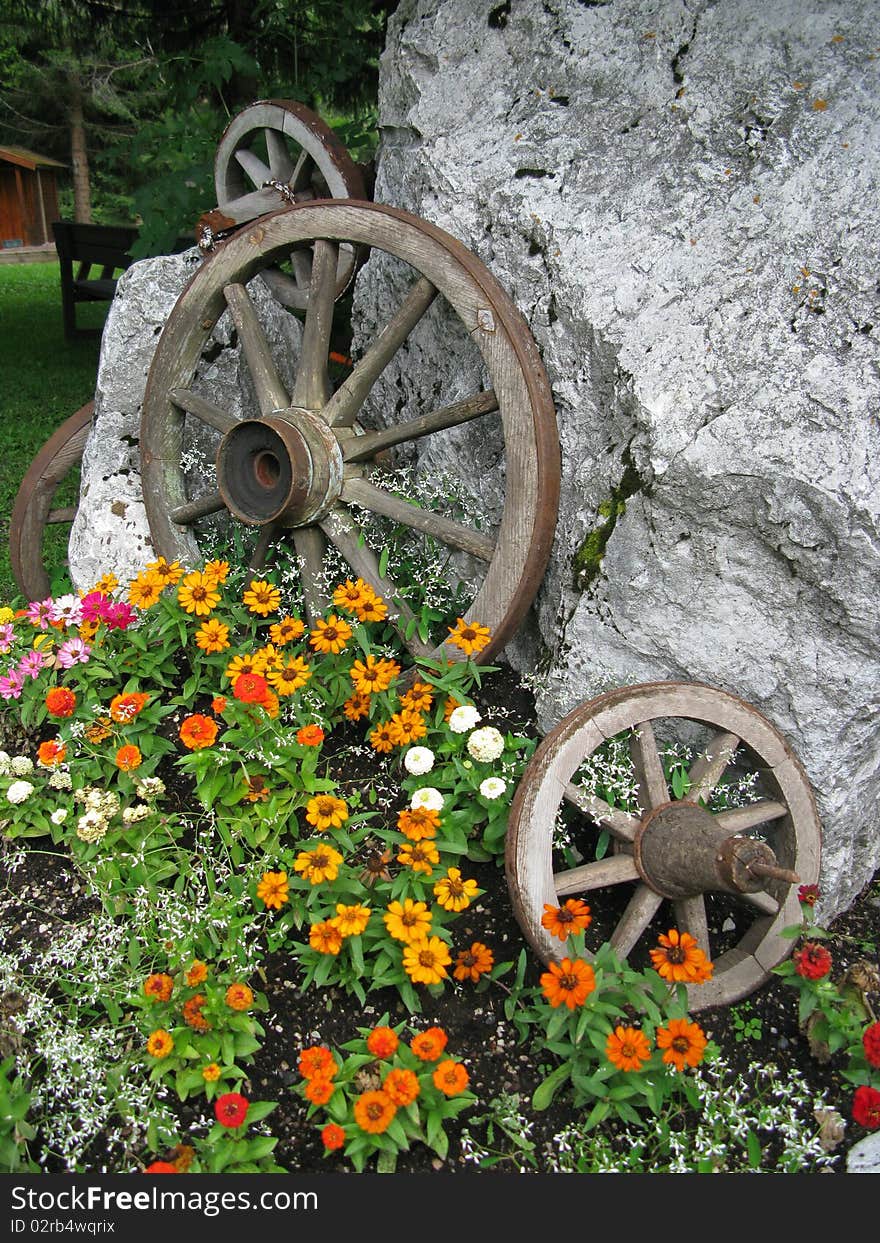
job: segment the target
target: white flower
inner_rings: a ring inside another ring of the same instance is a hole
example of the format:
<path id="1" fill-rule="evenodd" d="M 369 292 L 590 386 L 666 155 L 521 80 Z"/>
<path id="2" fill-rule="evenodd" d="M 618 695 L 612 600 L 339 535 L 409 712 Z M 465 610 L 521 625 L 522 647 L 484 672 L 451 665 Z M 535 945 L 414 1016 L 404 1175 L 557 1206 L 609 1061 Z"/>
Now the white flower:
<path id="1" fill-rule="evenodd" d="M 499 758 L 503 753 L 505 744 L 503 736 L 496 728 L 489 726 L 474 731 L 470 736 L 467 743 L 467 747 L 470 754 L 476 761 L 490 762 Z"/>
<path id="2" fill-rule="evenodd" d="M 20 804 L 25 802 L 34 791 L 34 786 L 29 782 L 20 780 L 12 782 L 7 791 L 7 800 L 13 804 Z"/>
<path id="3" fill-rule="evenodd" d="M 122 820 L 128 826 L 136 823 L 144 819 L 152 814 L 152 809 L 144 803 L 140 803 L 123 809 L 122 814 Z"/>
<path id="4" fill-rule="evenodd" d="M 106 821 L 99 812 L 90 810 L 81 816 L 78 822 L 77 835 L 81 840 L 91 843 L 99 841 L 105 836 L 108 826 Z"/>
<path id="5" fill-rule="evenodd" d="M 507 784 L 504 780 L 496 777 L 488 777 L 480 784 L 479 791 L 482 796 L 490 800 L 498 799 L 505 792 Z"/>
<path id="6" fill-rule="evenodd" d="M 51 814 L 50 819 L 54 825 L 59 826 L 64 822 L 68 815 L 68 809 L 63 807 L 59 807 Z"/>
<path id="7" fill-rule="evenodd" d="M 411 798 L 411 805 L 412 809 L 419 808 L 430 810 L 440 811 L 444 804 L 444 799 L 439 790 L 433 787 L 422 787 L 414 792 Z"/>
<path id="8" fill-rule="evenodd" d="M 18 776 L 27 776 L 34 772 L 34 765 L 32 761 L 29 757 L 22 755 L 17 755 L 11 759 L 10 766 L 12 773 Z"/>
<path id="9" fill-rule="evenodd" d="M 404 765 L 408 772 L 414 775 L 423 775 L 432 770 L 434 763 L 434 753 L 428 748 L 421 745 L 409 748 L 404 757 Z"/>
<path id="10" fill-rule="evenodd" d="M 139 798 L 146 800 L 159 797 L 165 793 L 165 785 L 161 778 L 153 776 L 145 778 L 136 785 L 136 792 Z"/>
<path id="11" fill-rule="evenodd" d="M 6 751 L 0 750 L 0 776 L 5 776 L 9 774 L 11 770 L 10 756 Z"/>
<path id="12" fill-rule="evenodd" d="M 481 715 L 475 707 L 468 705 L 460 705 L 454 709 L 449 718 L 449 728 L 456 733 L 465 733 L 472 729 L 482 719 Z"/>
<path id="13" fill-rule="evenodd" d="M 72 787 L 72 780 L 69 771 L 59 768 L 53 769 L 48 779 L 48 783 L 51 788 L 55 790 L 70 790 Z"/>

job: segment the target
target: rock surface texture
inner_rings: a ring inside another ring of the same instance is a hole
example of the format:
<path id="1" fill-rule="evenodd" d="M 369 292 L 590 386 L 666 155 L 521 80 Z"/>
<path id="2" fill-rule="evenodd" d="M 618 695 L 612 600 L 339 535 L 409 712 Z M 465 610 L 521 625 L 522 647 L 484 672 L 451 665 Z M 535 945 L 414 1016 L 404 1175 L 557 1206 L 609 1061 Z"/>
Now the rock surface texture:
<path id="1" fill-rule="evenodd" d="M 161 333 L 184 286 L 202 262 L 196 249 L 180 254 L 144 260 L 132 265 L 121 278 L 104 327 L 95 400 L 95 416 L 83 457 L 79 505 L 69 541 L 70 574 L 77 589 L 86 589 L 108 570 L 127 583 L 155 556 L 142 497 L 138 440 L 141 410 L 149 370 Z M 256 417 L 260 411 L 228 311 L 217 322 L 194 384 L 237 417 Z M 283 378 L 292 384 L 301 336 L 300 323 L 277 304 L 259 276 L 248 285 Z M 185 447 L 194 496 L 205 491 L 203 464 L 213 462 L 219 435 L 188 418 Z"/>
<path id="2" fill-rule="evenodd" d="M 823 823 L 822 916 L 829 918 L 849 905 L 880 864 L 880 667 L 876 615 L 880 560 L 880 380 L 878 370 L 880 216 L 880 33 L 872 0 L 822 3 L 689 0 L 508 0 L 403 0 L 392 19 L 381 67 L 380 148 L 375 198 L 422 216 L 460 239 L 482 259 L 517 303 L 537 341 L 552 385 L 562 448 L 562 496 L 556 543 L 531 626 L 508 650 L 515 667 L 543 669 L 536 684 L 542 729 L 607 685 L 669 678 L 710 682 L 754 704 L 786 735 L 808 772 Z M 436 406 L 437 383 L 457 372 L 448 400 L 481 386 L 428 344 L 415 364 L 383 376 L 383 401 L 422 393 Z M 492 446 L 483 435 L 481 470 L 455 450 L 423 449 L 423 464 L 471 477 L 485 507 L 493 507 Z M 356 308 L 362 336 L 388 312 L 382 265 L 371 260 L 360 276 Z"/>

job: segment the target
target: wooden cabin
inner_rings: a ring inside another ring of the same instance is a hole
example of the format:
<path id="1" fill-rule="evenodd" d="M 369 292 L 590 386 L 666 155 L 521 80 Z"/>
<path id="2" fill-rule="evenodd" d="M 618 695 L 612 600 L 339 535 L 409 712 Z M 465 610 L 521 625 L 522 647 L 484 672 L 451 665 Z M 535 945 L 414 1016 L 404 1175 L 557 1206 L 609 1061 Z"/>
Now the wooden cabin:
<path id="1" fill-rule="evenodd" d="M 56 179 L 56 170 L 66 166 L 61 162 L 18 147 L 0 147 L 0 247 L 5 249 L 53 244 L 52 222 L 59 218 Z"/>

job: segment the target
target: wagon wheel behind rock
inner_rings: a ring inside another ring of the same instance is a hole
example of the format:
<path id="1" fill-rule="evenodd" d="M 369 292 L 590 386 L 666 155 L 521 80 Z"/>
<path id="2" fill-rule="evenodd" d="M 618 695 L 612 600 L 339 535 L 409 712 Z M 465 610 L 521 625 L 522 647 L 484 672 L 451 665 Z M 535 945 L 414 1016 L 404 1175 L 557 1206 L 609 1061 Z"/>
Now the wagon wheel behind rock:
<path id="1" fill-rule="evenodd" d="M 234 226 L 277 210 L 281 205 L 329 198 L 364 200 L 368 198 L 362 174 L 333 130 L 316 114 L 295 100 L 262 100 L 251 105 L 235 116 L 221 138 L 215 158 L 215 187 L 219 209 L 204 219 L 222 228 L 223 217 Z M 312 256 L 308 248 L 297 247 L 263 274 L 275 297 L 285 306 L 304 310 L 308 299 Z M 340 244 L 337 262 L 337 297 L 349 287 L 362 256 L 353 244 Z"/>
<path id="2" fill-rule="evenodd" d="M 198 270 L 180 296 L 163 330 L 148 378 L 141 421 L 141 456 L 145 507 L 156 552 L 191 565 L 200 559 L 195 524 L 205 515 L 225 511 L 260 532 L 250 568 L 266 565 L 275 539 L 290 534 L 302 569 L 303 592 L 309 617 L 317 616 L 328 604 L 322 570 L 326 544 L 333 545 L 352 574 L 367 580 L 389 604 L 392 621 L 410 655 L 462 659 L 462 652 L 449 644 L 421 641 L 398 587 L 380 568 L 381 556 L 360 538 L 362 515 L 379 515 L 438 542 L 454 557 L 464 555 L 480 584 L 464 617 L 490 627 L 493 640 L 480 656 L 488 661 L 512 636 L 540 585 L 553 540 L 559 492 L 560 456 L 551 391 L 533 339 L 514 304 L 479 260 L 459 242 L 432 224 L 400 210 L 371 203 L 325 201 L 282 210 L 231 236 Z M 478 528 L 409 502 L 370 478 L 370 470 L 384 452 L 498 413 L 504 452 L 504 500 L 496 530 Z M 379 376 L 414 334 L 432 349 L 434 325 L 438 331 L 455 331 L 490 384 L 466 397 L 441 395 L 430 409 L 367 432 L 356 423 Z M 367 246 L 394 257 L 408 287 L 395 311 L 360 356 L 347 377 L 334 391 L 327 375 L 340 245 Z M 249 280 L 301 243 L 313 247 L 314 255 L 301 355 L 291 393 L 282 382 L 247 287 Z M 197 391 L 196 370 L 215 323 L 229 308 L 260 404 L 261 418 L 240 421 Z M 215 475 L 202 495 L 189 497 L 181 458 L 186 414 L 221 433 Z"/>
<path id="3" fill-rule="evenodd" d="M 43 549 L 46 526 L 72 523 L 76 512 L 76 505 L 53 508 L 53 502 L 64 481 L 79 467 L 94 411 L 94 401 L 90 401 L 67 419 L 47 440 L 34 458 L 21 483 L 12 509 L 9 540 L 11 567 L 18 587 L 28 600 L 44 599 L 50 594 L 51 586 Z"/>
<path id="4" fill-rule="evenodd" d="M 569 896 L 583 895 L 596 913 L 634 887 L 609 939 L 622 958 L 672 926 L 691 934 L 710 957 L 719 949 L 711 981 L 688 989 L 692 1009 L 733 1002 L 753 991 L 792 948 L 782 929 L 801 919 L 795 882 L 816 883 L 819 871 L 820 829 L 815 802 L 805 772 L 783 736 L 754 707 L 728 693 L 707 685 L 659 682 L 611 691 L 576 708 L 545 738 L 525 770 L 513 801 L 506 844 L 506 871 L 514 912 L 532 946 L 545 963 L 567 952 L 542 925 L 545 904 L 557 905 Z M 626 811 L 603 800 L 578 771 L 607 742 L 626 731 L 639 810 Z M 564 808 L 570 808 L 594 842 L 603 828 L 611 835 L 615 852 L 571 868 L 561 863 L 553 845 L 555 827 Z M 682 727 L 692 735 L 702 727 L 700 752 L 689 771 L 689 785 L 675 798 L 662 763 L 662 739 L 681 736 Z M 719 809 L 718 792 L 732 764 L 756 774 L 761 796 L 747 805 Z M 737 943 L 720 938 L 722 918 L 736 926 Z"/>

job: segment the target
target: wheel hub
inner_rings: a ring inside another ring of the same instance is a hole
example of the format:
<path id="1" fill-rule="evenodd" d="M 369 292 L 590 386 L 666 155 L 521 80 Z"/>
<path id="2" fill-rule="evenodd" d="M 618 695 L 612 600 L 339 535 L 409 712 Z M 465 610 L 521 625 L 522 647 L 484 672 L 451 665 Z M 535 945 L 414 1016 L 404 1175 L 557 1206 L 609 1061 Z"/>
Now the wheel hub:
<path id="1" fill-rule="evenodd" d="M 242 420 L 223 437 L 217 453 L 217 477 L 220 493 L 228 509 L 245 524 L 256 526 L 277 523 L 287 527 L 307 525 L 326 513 L 341 494 L 343 464 L 341 450 L 334 434 L 320 418 L 302 408 L 292 408 L 261 419 Z"/>
<path id="2" fill-rule="evenodd" d="M 765 842 L 753 838 L 729 833 L 718 826 L 712 814 L 695 803 L 677 801 L 664 804 L 650 812 L 643 820 L 633 844 L 634 861 L 643 880 L 656 892 L 667 898 L 680 899 L 715 890 L 736 893 L 756 892 L 764 888 L 764 878 L 769 875 L 782 876 L 783 870 L 776 867 L 776 856 Z"/>

